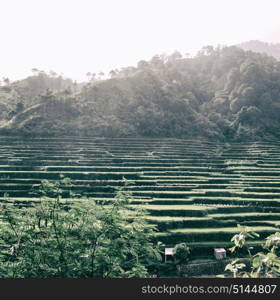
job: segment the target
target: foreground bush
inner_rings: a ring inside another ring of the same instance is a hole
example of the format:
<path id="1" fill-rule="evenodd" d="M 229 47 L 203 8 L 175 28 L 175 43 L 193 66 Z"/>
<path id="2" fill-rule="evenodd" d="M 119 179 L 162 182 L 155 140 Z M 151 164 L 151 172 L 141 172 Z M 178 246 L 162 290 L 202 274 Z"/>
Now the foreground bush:
<path id="1" fill-rule="evenodd" d="M 235 259 L 229 264 L 225 267 L 225 271 L 230 271 L 234 277 L 260 278 L 271 277 L 280 277 L 280 231 L 267 237 L 263 245 L 263 251 L 259 252 L 254 255 L 251 254 L 252 247 L 249 247 L 247 243 L 248 239 L 252 239 L 259 236 L 256 232 L 251 231 L 249 227 L 240 227 L 240 233 L 233 236 L 231 240 L 235 244 L 229 250 L 233 253 L 241 249 L 246 249 L 249 262 L 248 266 L 239 259 Z M 249 268 L 249 271 L 245 270 Z"/>
<path id="2" fill-rule="evenodd" d="M 58 182 L 43 181 L 39 190 L 41 201 L 32 208 L 18 208 L 14 206 L 2 206 L 1 213 L 2 222 L 0 228 L 1 236 L 0 277 L 42 278 L 51 277 L 148 277 L 148 266 L 157 259 L 162 259 L 159 253 L 152 245 L 149 240 L 153 232 L 153 227 L 147 225 L 141 216 L 141 211 L 132 211 L 128 208 L 129 196 L 119 191 L 113 203 L 109 205 L 95 203 L 89 200 L 76 201 L 76 203 L 68 203 L 62 199 L 60 185 L 65 184 L 66 178 Z"/>

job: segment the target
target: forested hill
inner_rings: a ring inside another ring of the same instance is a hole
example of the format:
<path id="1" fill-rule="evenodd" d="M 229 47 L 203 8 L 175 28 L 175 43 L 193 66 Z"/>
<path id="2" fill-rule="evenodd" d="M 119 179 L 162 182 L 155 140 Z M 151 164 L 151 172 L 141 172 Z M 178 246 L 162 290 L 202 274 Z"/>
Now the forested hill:
<path id="1" fill-rule="evenodd" d="M 278 60 L 280 60 L 280 45 L 278 42 L 277 44 L 264 42 L 256 40 L 253 40 L 245 42 L 239 44 L 237 46 L 246 51 L 251 51 L 260 53 L 264 53 L 271 56 L 275 57 Z"/>
<path id="2" fill-rule="evenodd" d="M 1 134 L 16 134 L 65 135 L 122 137 L 129 136 L 162 137 L 191 138 L 198 137 L 221 140 L 254 140 L 280 137 L 280 63 L 274 58 L 267 55 L 243 50 L 237 47 L 216 48 L 206 46 L 194 57 L 182 56 L 178 51 L 168 56 L 163 55 L 155 56 L 149 61 L 140 61 L 137 67 L 130 67 L 111 71 L 106 80 L 99 75 L 91 74 L 91 80 L 86 84 L 77 84 L 58 75 L 39 72 L 23 80 L 11 83 L 7 80 L 2 84 L 0 92 L 1 122 Z"/>

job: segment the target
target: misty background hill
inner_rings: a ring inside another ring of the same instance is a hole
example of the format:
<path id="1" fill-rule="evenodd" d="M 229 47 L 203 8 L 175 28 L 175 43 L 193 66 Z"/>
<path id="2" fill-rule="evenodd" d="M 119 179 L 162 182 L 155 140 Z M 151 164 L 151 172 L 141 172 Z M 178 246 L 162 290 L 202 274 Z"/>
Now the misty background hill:
<path id="1" fill-rule="evenodd" d="M 236 46 L 246 51 L 253 51 L 255 52 L 267 54 L 267 55 L 272 56 L 278 60 L 280 60 L 280 44 L 270 43 L 260 41 L 256 40 L 253 40 L 245 42 L 239 44 Z"/>
<path id="2" fill-rule="evenodd" d="M 47 73 L 33 68 L 33 75 L 11 83 L 7 78 L 3 79 L 0 89 L 0 129 L 2 134 L 39 135 L 67 135 L 121 137 L 134 136 L 157 137 L 193 138 L 200 137 L 217 140 L 251 140 L 279 138 L 280 118 L 280 77 L 279 46 L 255 41 L 250 41 L 237 46 L 215 48 L 211 46 L 204 47 L 193 58 L 175 51 L 172 55 L 156 55 L 149 61 L 139 61 L 137 67 L 130 67 L 114 70 L 107 74 L 88 73 L 89 83 L 78 83 L 52 72 Z"/>

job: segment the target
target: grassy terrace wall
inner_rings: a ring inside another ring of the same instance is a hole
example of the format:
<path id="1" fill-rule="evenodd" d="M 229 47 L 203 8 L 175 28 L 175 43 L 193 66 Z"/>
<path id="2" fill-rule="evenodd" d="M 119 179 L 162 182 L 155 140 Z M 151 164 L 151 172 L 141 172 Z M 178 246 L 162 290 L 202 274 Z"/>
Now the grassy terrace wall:
<path id="1" fill-rule="evenodd" d="M 32 186 L 40 183 L 41 179 L 58 179 L 60 174 L 70 177 L 74 182 L 74 187 L 64 186 L 65 198 L 69 193 L 70 188 L 75 192 L 91 198 L 112 201 L 117 189 L 124 184 L 124 180 L 130 184 L 125 188 L 131 192 L 135 199 L 134 205 L 140 205 L 146 208 L 148 221 L 158 225 L 157 239 L 161 240 L 170 246 L 180 242 L 187 242 L 199 252 L 210 253 L 214 247 L 229 246 L 229 238 L 237 232 L 236 223 L 251 226 L 263 237 L 278 230 L 280 225 L 280 143 L 244 143 L 220 144 L 200 141 L 169 139 L 112 139 L 94 138 L 90 139 L 68 138 L 41 138 L 23 140 L 15 137 L 1 137 L 0 144 L 0 202 L 6 201 L 23 206 L 30 205 L 37 201 L 36 195 L 30 193 Z"/>

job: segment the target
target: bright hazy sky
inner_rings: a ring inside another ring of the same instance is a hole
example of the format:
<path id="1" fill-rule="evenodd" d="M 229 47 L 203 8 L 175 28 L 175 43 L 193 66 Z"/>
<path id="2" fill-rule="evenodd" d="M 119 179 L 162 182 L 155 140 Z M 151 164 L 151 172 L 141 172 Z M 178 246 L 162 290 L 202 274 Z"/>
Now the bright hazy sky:
<path id="1" fill-rule="evenodd" d="M 85 80 L 87 72 L 109 71 L 115 68 L 136 65 L 140 59 L 150 59 L 154 54 L 169 53 L 178 50 L 183 53 L 189 53 L 193 54 L 203 46 L 208 45 L 229 45 L 256 39 L 268 42 L 280 43 L 280 0 L 274 0 L 0 0 L 0 77 L 7 76 L 11 79 L 17 79 L 30 75 L 32 67 L 47 71 L 52 70 L 79 81 Z"/>

